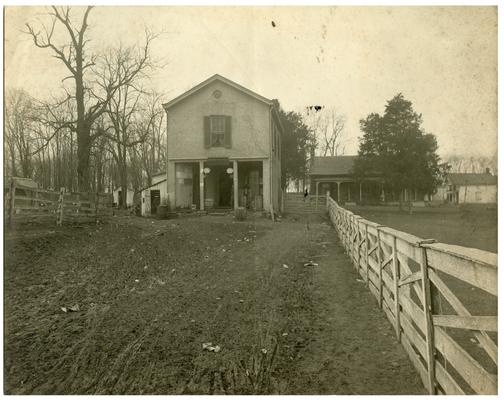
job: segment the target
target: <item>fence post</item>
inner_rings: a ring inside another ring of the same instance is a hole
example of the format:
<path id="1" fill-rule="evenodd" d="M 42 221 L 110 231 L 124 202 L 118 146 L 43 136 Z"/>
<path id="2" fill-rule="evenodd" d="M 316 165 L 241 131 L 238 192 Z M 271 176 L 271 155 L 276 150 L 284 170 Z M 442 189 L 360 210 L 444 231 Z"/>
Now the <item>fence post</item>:
<path id="1" fill-rule="evenodd" d="M 368 236 L 368 226 L 366 223 L 365 228 L 365 252 L 366 256 L 365 260 L 366 268 L 366 286 L 369 287 L 369 255 Z"/>
<path id="2" fill-rule="evenodd" d="M 395 310 L 396 322 L 395 328 L 398 341 L 401 342 L 401 335 L 400 314 L 399 291 L 399 287 L 400 273 L 397 256 L 396 237 L 394 237 L 393 242 L 393 253 L 392 266 L 394 285 Z"/>
<path id="3" fill-rule="evenodd" d="M 422 293 L 424 309 L 424 313 L 426 332 L 426 352 L 427 360 L 426 358 L 428 373 L 428 390 L 430 395 L 436 394 L 435 375 L 434 334 L 434 330 L 432 317 L 431 294 L 427 260 L 427 253 L 425 248 L 420 245 L 420 247 L 422 254 L 420 266 L 422 274 Z"/>
<path id="4" fill-rule="evenodd" d="M 62 187 L 61 186 L 58 201 L 57 223 L 58 226 L 61 226 L 63 221 L 64 203 L 63 205 L 64 199 L 64 188 Z"/>
<path id="5" fill-rule="evenodd" d="M 11 230 L 13 226 L 13 217 L 15 209 L 15 192 L 16 188 L 15 185 L 15 181 L 12 177 L 11 180 L 9 188 L 9 218 L 8 222 L 9 230 Z"/>
<path id="6" fill-rule="evenodd" d="M 383 262 L 381 254 L 381 244 L 380 231 L 378 227 L 377 232 L 377 242 L 378 246 L 377 250 L 378 266 L 378 281 L 379 285 L 378 290 L 379 294 L 379 298 L 378 300 L 380 309 L 383 309 L 383 295 L 382 280 L 382 276 Z M 394 243 L 395 245 L 395 240 Z"/>

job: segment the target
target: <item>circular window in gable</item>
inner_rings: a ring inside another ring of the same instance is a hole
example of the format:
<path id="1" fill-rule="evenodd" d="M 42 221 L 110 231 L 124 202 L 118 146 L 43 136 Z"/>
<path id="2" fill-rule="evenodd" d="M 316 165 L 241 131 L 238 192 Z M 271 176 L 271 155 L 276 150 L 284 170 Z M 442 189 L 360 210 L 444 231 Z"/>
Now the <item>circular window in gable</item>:
<path id="1" fill-rule="evenodd" d="M 213 93 L 213 97 L 217 99 L 221 97 L 222 96 L 222 92 L 219 90 L 215 90 Z"/>

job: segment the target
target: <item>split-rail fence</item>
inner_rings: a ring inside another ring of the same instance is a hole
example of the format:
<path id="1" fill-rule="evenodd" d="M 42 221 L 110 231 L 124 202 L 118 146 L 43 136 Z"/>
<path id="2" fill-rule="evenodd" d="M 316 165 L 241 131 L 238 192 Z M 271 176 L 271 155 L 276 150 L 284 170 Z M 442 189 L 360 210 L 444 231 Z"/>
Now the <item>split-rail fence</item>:
<path id="1" fill-rule="evenodd" d="M 343 246 L 351 259 L 360 277 L 378 301 L 379 306 L 394 327 L 397 338 L 406 351 L 429 394 L 497 394 L 497 254 L 469 248 L 439 243 L 431 239 L 427 240 L 371 222 L 341 207 L 328 194 L 327 199 L 327 210 Z"/>
<path id="2" fill-rule="evenodd" d="M 58 225 L 68 222 L 93 222 L 111 216 L 113 212 L 112 209 L 113 199 L 112 194 L 104 193 L 75 193 L 66 192 L 62 189 L 59 191 L 51 191 L 23 185 L 11 179 L 9 187 L 4 189 L 4 219 L 7 223 L 8 227 L 12 228 L 15 223 L 34 222 L 34 221 L 51 223 Z"/>

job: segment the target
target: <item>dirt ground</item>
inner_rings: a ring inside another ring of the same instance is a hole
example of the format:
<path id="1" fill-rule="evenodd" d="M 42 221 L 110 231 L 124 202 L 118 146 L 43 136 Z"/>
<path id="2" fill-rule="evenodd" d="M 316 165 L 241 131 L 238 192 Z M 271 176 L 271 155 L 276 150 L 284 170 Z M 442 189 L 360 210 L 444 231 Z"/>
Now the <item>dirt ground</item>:
<path id="1" fill-rule="evenodd" d="M 395 336 L 392 328 L 371 294 L 360 280 L 337 241 L 335 232 L 325 220 L 288 219 L 275 223 L 259 217 L 237 223 L 229 216 L 209 216 L 164 221 L 118 216 L 105 225 L 19 232 L 5 236 L 4 252 L 4 393 L 12 394 L 425 394 L 420 379 Z M 208 342 L 221 347 L 219 352 L 204 351 L 202 344 Z M 309 260 L 319 265 L 304 266 Z"/>

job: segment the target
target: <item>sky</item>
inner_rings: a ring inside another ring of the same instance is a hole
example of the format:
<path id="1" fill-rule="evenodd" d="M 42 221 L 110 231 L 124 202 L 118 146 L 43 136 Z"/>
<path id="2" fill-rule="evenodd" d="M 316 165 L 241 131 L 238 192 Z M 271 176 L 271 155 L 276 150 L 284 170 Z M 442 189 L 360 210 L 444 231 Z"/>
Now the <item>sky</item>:
<path id="1" fill-rule="evenodd" d="M 358 150 L 359 120 L 374 112 L 382 114 L 387 101 L 401 92 L 423 116 L 425 130 L 437 136 L 440 155 L 491 156 L 497 152 L 497 8 L 492 6 L 480 7 L 412 7 L 350 7 L 346 6 L 292 7 L 148 7 L 116 6 L 93 8 L 89 18 L 90 49 L 99 51 L 122 43 L 126 45 L 141 44 L 146 27 L 155 32 L 163 32 L 153 45 L 152 53 L 162 67 L 153 73 L 149 85 L 169 100 L 217 73 L 226 77 L 268 98 L 277 98 L 284 109 L 305 112 L 306 106 L 319 105 L 334 109 L 346 119 L 344 138 L 345 154 L 355 154 Z M 6 7 L 4 46 L 5 86 L 23 88 L 38 99 L 59 93 L 63 78 L 68 75 L 59 61 L 51 57 L 50 51 L 36 48 L 28 35 L 23 33 L 26 21 L 38 26 L 47 19 L 45 7 Z M 72 11 L 76 24 L 82 14 L 83 8 L 74 7 Z M 55 38 L 60 44 L 65 38 L 62 31 L 55 31 Z"/>

